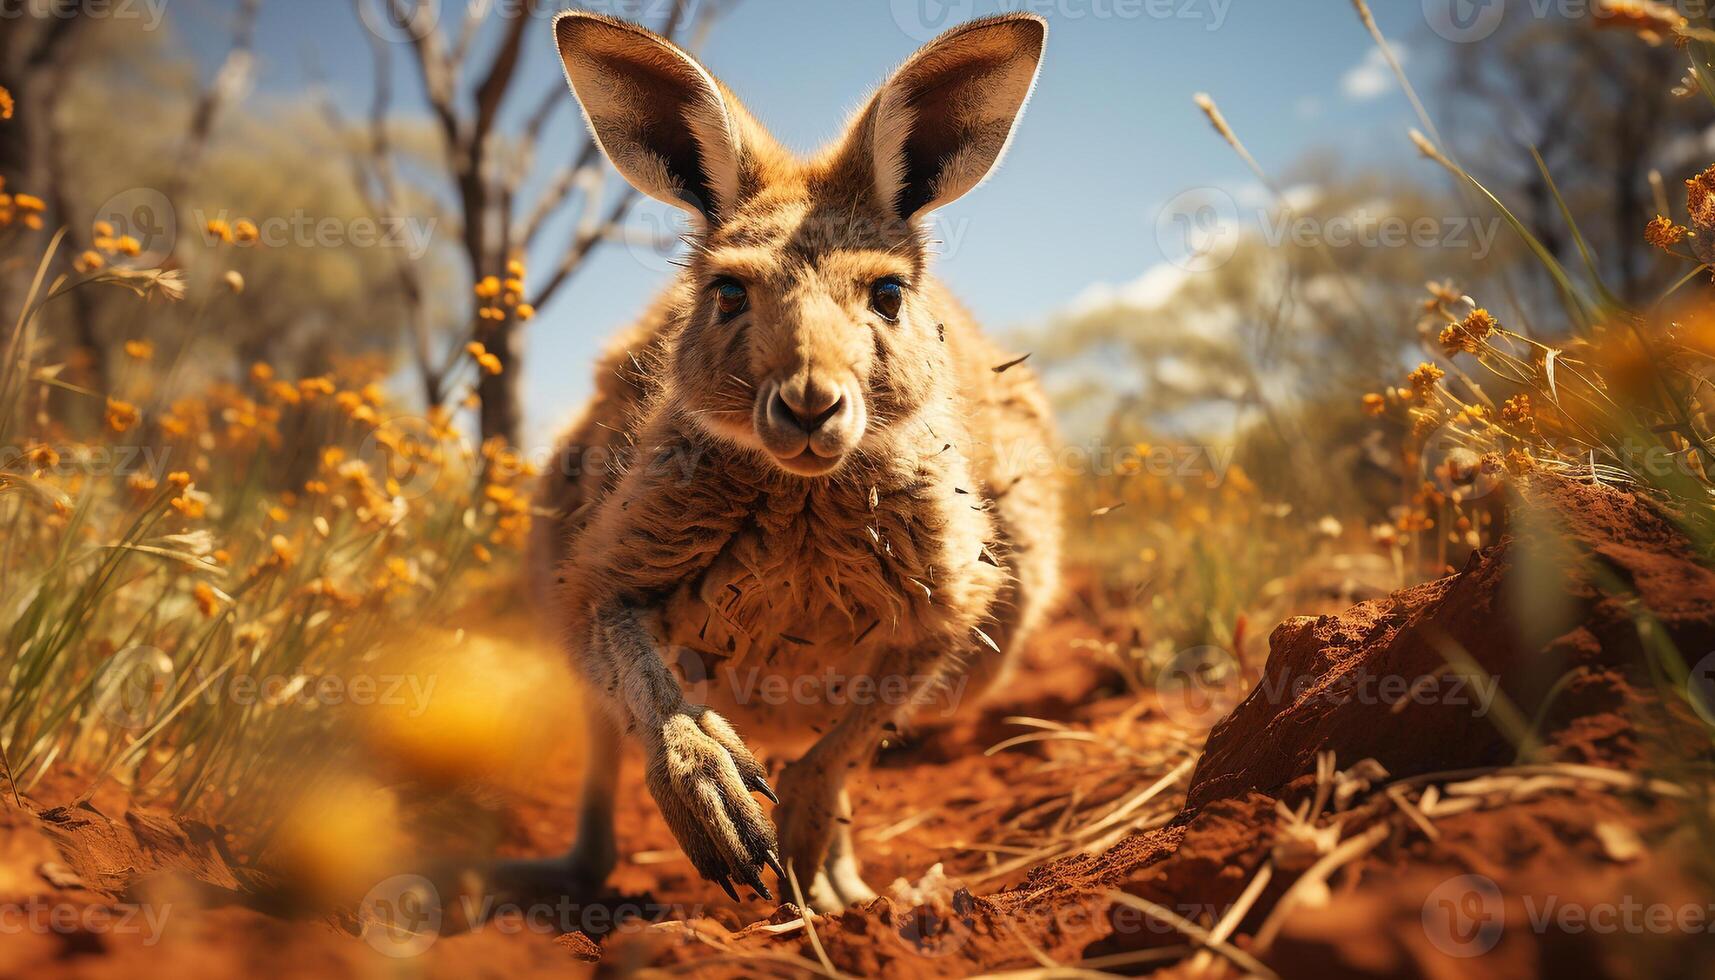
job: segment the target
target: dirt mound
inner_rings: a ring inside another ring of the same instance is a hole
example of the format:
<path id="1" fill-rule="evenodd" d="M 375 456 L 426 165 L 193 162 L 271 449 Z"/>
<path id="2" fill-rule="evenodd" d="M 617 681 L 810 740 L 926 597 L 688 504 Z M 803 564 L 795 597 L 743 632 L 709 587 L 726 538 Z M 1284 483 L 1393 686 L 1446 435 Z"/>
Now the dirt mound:
<path id="1" fill-rule="evenodd" d="M 1640 631 L 1651 616 L 1667 640 L 1693 662 L 1715 647 L 1715 573 L 1697 562 L 1687 541 L 1655 506 L 1628 492 L 1541 477 L 1520 483 L 1514 533 L 1499 545 L 1473 556 L 1459 574 L 1356 606 L 1343 615 L 1291 619 L 1275 630 L 1264 675 L 1245 701 L 1213 730 L 1189 791 L 1189 809 L 1254 790 L 1275 791 L 1313 768 L 1317 753 L 1331 750 L 1342 765 L 1374 757 L 1395 777 L 1504 764 L 1519 754 L 1521 736 L 1541 741 L 1549 758 L 1623 768 L 1636 764 L 1644 747 L 1638 723 L 1654 696 Z M 1534 732 L 1508 731 L 1508 726 L 1541 718 Z"/>

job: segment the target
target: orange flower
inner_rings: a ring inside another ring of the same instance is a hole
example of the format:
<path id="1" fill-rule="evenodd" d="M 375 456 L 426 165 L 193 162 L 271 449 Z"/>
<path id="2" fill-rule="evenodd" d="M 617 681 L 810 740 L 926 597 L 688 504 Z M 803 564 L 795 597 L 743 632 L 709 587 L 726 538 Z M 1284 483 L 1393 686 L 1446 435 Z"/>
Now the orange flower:
<path id="1" fill-rule="evenodd" d="M 243 244 L 257 241 L 259 237 L 259 230 L 257 225 L 248 219 L 241 219 L 233 225 L 232 234 L 235 242 Z"/>
<path id="2" fill-rule="evenodd" d="M 94 250 L 85 250 L 74 262 L 74 268 L 81 273 L 86 273 L 99 270 L 105 266 L 106 262 L 100 253 Z"/>
<path id="3" fill-rule="evenodd" d="M 1408 382 L 1415 393 L 1420 397 L 1428 393 L 1446 373 L 1437 366 L 1423 361 L 1408 377 Z"/>
<path id="4" fill-rule="evenodd" d="M 206 224 L 206 230 L 210 236 L 223 243 L 232 243 L 234 239 L 234 234 L 231 224 L 224 219 L 217 218 L 209 220 Z"/>
<path id="5" fill-rule="evenodd" d="M 39 469 L 50 469 L 58 465 L 61 456 L 51 447 L 44 444 L 38 444 L 27 450 L 25 455 L 31 465 Z"/>
<path id="6" fill-rule="evenodd" d="M 193 589 L 193 596 L 195 603 L 202 615 L 208 618 L 212 618 L 218 613 L 220 604 L 215 592 L 210 586 L 202 582 L 198 582 Z"/>
<path id="7" fill-rule="evenodd" d="M 1441 332 L 1438 339 L 1447 356 L 1451 357 L 1461 352 L 1476 353 L 1484 339 L 1498 327 L 1498 323 L 1486 309 L 1479 308 L 1470 313 L 1461 323 L 1447 325 Z"/>
<path id="8" fill-rule="evenodd" d="M 1387 406 L 1385 397 L 1377 393 L 1368 393 L 1363 396 L 1362 401 L 1363 412 L 1371 416 L 1380 416 L 1385 413 Z"/>
<path id="9" fill-rule="evenodd" d="M 106 402 L 106 421 L 109 427 L 116 433 L 123 433 L 129 430 L 137 423 L 139 416 L 138 409 L 133 405 L 124 401 L 108 398 Z"/>
<path id="10" fill-rule="evenodd" d="M 15 102 L 11 93 L 5 87 L 0 87 L 0 120 L 9 120 L 13 117 L 15 109 Z"/>
<path id="11" fill-rule="evenodd" d="M 140 339 L 127 341 L 122 347 L 127 356 L 139 361 L 147 361 L 153 358 L 154 352 L 154 346 L 150 341 Z"/>
<path id="12" fill-rule="evenodd" d="M 1504 403 L 1501 413 L 1502 420 L 1511 424 L 1522 427 L 1530 425 L 1532 421 L 1532 405 L 1528 394 L 1521 393 L 1510 398 Z"/>
<path id="13" fill-rule="evenodd" d="M 526 303 L 520 303 L 515 310 L 517 318 L 521 321 L 527 321 L 533 319 L 536 314 L 536 309 L 532 304 Z"/>
<path id="14" fill-rule="evenodd" d="M 1666 251 L 1682 242 L 1691 233 L 1687 227 L 1678 225 L 1667 217 L 1659 215 L 1646 226 L 1644 236 L 1646 242 L 1653 247 Z"/>
<path id="15" fill-rule="evenodd" d="M 1715 230 L 1715 164 L 1699 174 L 1687 180 L 1687 204 L 1692 226 L 1701 230 Z"/>
<path id="16" fill-rule="evenodd" d="M 1674 35 L 1688 23 L 1686 18 L 1667 5 L 1653 0 L 1599 0 L 1593 12 L 1595 26 L 1632 31 L 1651 45 L 1660 45 L 1666 36 Z"/>
<path id="17" fill-rule="evenodd" d="M 270 545 L 274 558 L 283 565 L 290 565 L 296 560 L 297 556 L 296 550 L 291 543 L 284 535 L 276 534 L 270 538 Z"/>

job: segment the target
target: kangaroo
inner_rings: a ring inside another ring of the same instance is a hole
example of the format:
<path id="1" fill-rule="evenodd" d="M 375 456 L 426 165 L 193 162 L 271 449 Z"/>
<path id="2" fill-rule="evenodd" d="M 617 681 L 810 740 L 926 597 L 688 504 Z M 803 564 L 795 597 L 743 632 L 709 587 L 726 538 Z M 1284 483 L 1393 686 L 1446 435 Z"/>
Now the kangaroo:
<path id="1" fill-rule="evenodd" d="M 576 845 L 557 867 L 565 879 L 600 885 L 617 863 L 612 811 L 623 739 L 642 748 L 649 791 L 692 864 L 736 900 L 735 882 L 773 899 L 761 873 L 772 868 L 787 896 L 797 881 L 814 908 L 829 910 L 872 899 L 853 854 L 847 781 L 867 767 L 883 736 L 950 688 L 970 697 L 1003 677 L 1014 653 L 1056 599 L 1061 521 L 1047 402 L 1032 371 L 990 342 L 930 272 L 924 217 L 976 187 L 1000 160 L 1034 84 L 1048 31 L 1041 17 L 1008 14 L 957 26 L 916 53 L 883 84 L 830 147 L 806 159 L 788 153 L 694 57 L 645 28 L 576 10 L 552 24 L 567 76 L 596 141 L 619 173 L 642 193 L 687 211 L 695 224 L 684 269 L 648 312 L 599 359 L 596 395 L 563 439 L 538 495 L 529 572 L 599 709 L 587 718 L 590 756 Z M 773 787 L 762 757 L 784 762 Z M 772 825 L 756 797 L 774 803 Z"/>

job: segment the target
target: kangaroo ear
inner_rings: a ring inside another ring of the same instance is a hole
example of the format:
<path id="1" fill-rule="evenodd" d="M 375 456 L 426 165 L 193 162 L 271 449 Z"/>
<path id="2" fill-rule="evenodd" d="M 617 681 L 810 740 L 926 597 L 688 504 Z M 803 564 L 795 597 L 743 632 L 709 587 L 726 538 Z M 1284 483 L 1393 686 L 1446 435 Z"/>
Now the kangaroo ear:
<path id="1" fill-rule="evenodd" d="M 1047 22 L 1036 15 L 1014 14 L 978 20 L 950 30 L 923 47 L 884 84 L 867 111 L 867 135 L 878 195 L 896 208 L 899 217 L 906 220 L 954 201 L 978 185 L 999 164 L 1034 84 L 1046 42 Z"/>
<path id="2" fill-rule="evenodd" d="M 554 32 L 569 84 L 580 102 L 593 135 L 618 172 L 643 194 L 711 219 L 736 202 L 740 145 L 737 129 L 717 81 L 692 57 L 667 40 L 643 28 L 605 16 L 571 10 L 554 19 Z"/>

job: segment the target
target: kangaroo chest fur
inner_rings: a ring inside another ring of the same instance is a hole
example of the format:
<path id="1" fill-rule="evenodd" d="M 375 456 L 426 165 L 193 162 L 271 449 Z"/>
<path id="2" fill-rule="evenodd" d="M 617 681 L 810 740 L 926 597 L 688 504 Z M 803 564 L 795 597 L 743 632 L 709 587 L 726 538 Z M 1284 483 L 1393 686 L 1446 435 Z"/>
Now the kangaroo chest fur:
<path id="1" fill-rule="evenodd" d="M 688 695 L 743 722 L 745 730 L 776 748 L 789 749 L 813 740 L 839 706 L 865 697 L 906 710 L 934 700 L 937 677 L 893 673 L 877 668 L 884 651 L 914 644 L 943 643 L 958 624 L 949 620 L 949 599 L 968 610 L 973 589 L 991 599 L 1002 573 L 973 546 L 960 563 L 955 538 L 986 542 L 989 525 L 982 496 L 935 487 L 938 481 L 841 479 L 830 481 L 772 480 L 760 488 L 743 479 L 741 463 L 722 475 L 722 493 L 697 498 L 722 501 L 727 509 L 706 519 L 732 528 L 704 568 L 673 587 L 662 605 L 662 627 Z M 953 501 L 935 500 L 939 492 L 960 498 Z"/>

